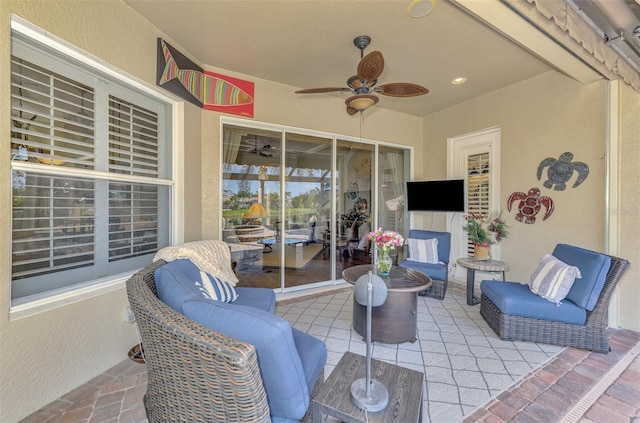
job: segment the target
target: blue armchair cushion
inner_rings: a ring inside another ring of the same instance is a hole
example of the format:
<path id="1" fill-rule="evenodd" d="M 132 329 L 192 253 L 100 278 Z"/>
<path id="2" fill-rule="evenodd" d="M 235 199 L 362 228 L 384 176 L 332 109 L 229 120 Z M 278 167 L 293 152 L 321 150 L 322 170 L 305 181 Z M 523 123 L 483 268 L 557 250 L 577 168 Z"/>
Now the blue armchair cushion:
<path id="1" fill-rule="evenodd" d="M 421 263 L 438 264 L 439 261 L 437 245 L 438 247 L 438 242 L 437 238 L 423 239 L 408 238 L 407 243 L 409 252 L 408 255 L 407 260 L 413 261 Z"/>
<path id="2" fill-rule="evenodd" d="M 202 276 L 198 267 L 188 259 L 179 259 L 168 263 L 157 269 L 154 276 L 159 299 L 180 313 L 184 314 L 182 307 L 185 301 L 195 298 L 212 298 L 201 281 Z M 233 302 L 235 304 L 253 307 L 273 313 L 275 309 L 275 294 L 273 290 L 267 288 L 231 287 L 235 290 L 236 298 Z"/>
<path id="3" fill-rule="evenodd" d="M 301 358 L 303 369 L 306 377 L 307 387 L 310 394 L 313 392 L 316 382 L 326 363 L 327 359 L 327 349 L 325 343 L 311 335 L 292 327 L 291 330 L 297 350 Z"/>
<path id="4" fill-rule="evenodd" d="M 297 344 L 293 332 L 287 321 L 268 312 L 250 307 L 213 301 L 201 298 L 187 300 L 183 306 L 185 316 L 203 325 L 231 337 L 255 345 L 260 370 L 271 414 L 278 417 L 279 422 L 288 419 L 302 419 L 310 403 L 310 394 L 308 382 L 309 375 L 305 374 L 305 368 L 315 369 L 322 360 L 322 350 L 324 346 L 313 345 L 311 341 L 299 339 Z M 298 350 L 298 343 L 301 344 L 301 351 Z M 309 355 L 300 355 L 301 352 Z"/>
<path id="5" fill-rule="evenodd" d="M 611 260 L 609 256 L 577 247 L 565 244 L 558 244 L 553 251 L 554 256 L 566 263 L 575 266 L 580 269 L 582 278 L 575 281 L 565 299 L 570 300 L 577 305 L 590 311 L 594 308 L 604 284 L 608 272 L 611 264 Z"/>
<path id="6" fill-rule="evenodd" d="M 531 276 L 529 284 L 529 287 L 532 292 L 558 305 L 567 295 L 575 280 L 581 277 L 580 271 L 577 267 L 566 264 L 553 255 L 545 254 L 540 261 L 538 266 Z"/>
<path id="7" fill-rule="evenodd" d="M 432 231 L 416 229 L 411 229 L 409 233 L 409 238 L 416 239 L 430 239 L 434 238 L 437 239 L 438 245 L 438 259 L 445 263 L 449 263 L 450 250 L 451 234 L 447 232 Z"/>
<path id="8" fill-rule="evenodd" d="M 156 270 L 154 276 L 159 299 L 177 312 L 184 314 L 182 307 L 186 300 L 198 298 L 211 298 L 200 281 L 200 270 L 192 263 L 186 259 L 180 259 L 168 263 L 164 265 Z"/>
<path id="9" fill-rule="evenodd" d="M 266 288 L 236 287 L 235 289 L 238 295 L 238 299 L 233 304 L 252 307 L 272 313 L 275 311 L 276 299 L 275 293 L 272 289 Z"/>
<path id="10" fill-rule="evenodd" d="M 494 304 L 499 309 L 505 314 L 573 324 L 582 325 L 586 322 L 586 310 L 583 308 L 566 299 L 559 306 L 531 292 L 528 286 L 513 282 L 507 282 L 492 280 L 485 280 L 481 282 L 481 290 Z"/>
<path id="11" fill-rule="evenodd" d="M 419 271 L 428 275 L 431 279 L 440 280 L 447 280 L 447 265 L 443 264 L 433 264 L 423 263 L 412 261 L 407 259 L 402 261 L 398 264 L 401 267 L 410 268 Z"/>

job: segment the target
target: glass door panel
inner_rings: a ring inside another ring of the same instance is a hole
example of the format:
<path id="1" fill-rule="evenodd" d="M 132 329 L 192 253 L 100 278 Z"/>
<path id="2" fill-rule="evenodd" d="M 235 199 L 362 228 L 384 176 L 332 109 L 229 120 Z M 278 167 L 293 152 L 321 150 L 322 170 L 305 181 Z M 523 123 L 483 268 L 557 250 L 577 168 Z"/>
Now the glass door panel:
<path id="1" fill-rule="evenodd" d="M 229 244 L 233 267 L 240 281 L 238 286 L 266 287 L 275 289 L 281 287 L 281 258 L 277 251 L 282 229 L 279 224 L 281 198 L 280 183 L 280 168 L 282 135 L 278 132 L 229 125 L 225 125 L 223 131 L 223 235 L 223 240 Z"/>
<path id="2" fill-rule="evenodd" d="M 373 183 L 373 168 L 375 148 L 373 144 L 357 143 L 341 140 L 337 141 L 337 171 L 336 178 L 337 182 L 336 201 L 336 242 L 335 249 L 338 255 L 336 262 L 336 277 L 340 279 L 345 261 L 341 259 L 347 256 L 351 259 L 346 261 L 347 265 L 363 264 L 369 262 L 369 252 L 366 234 L 371 231 L 375 216 L 372 204 L 377 190 Z"/>
<path id="3" fill-rule="evenodd" d="M 392 230 L 402 234 L 404 238 L 407 238 L 409 231 L 409 221 L 404 217 L 408 216 L 406 209 L 406 181 L 409 180 L 409 168 L 410 150 L 397 148 L 388 146 L 379 146 L 378 165 L 379 197 L 377 210 L 378 222 L 378 226 L 386 230 Z M 395 250 L 392 254 L 402 254 L 403 248 Z"/>
<path id="4" fill-rule="evenodd" d="M 284 164 L 285 188 L 285 202 L 280 254 L 284 262 L 285 284 L 287 288 L 332 280 L 329 251 L 330 244 L 326 242 L 331 213 L 332 139 L 288 133 L 286 133 Z"/>

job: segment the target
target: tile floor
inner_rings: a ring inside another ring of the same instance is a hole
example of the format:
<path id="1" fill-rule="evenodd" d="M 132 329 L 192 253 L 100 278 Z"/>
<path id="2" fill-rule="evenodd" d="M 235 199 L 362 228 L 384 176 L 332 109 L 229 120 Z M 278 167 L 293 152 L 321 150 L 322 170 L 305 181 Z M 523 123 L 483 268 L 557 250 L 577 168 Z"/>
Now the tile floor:
<path id="1" fill-rule="evenodd" d="M 479 306 L 467 307 L 463 291 L 452 286 L 443 301 L 419 296 L 418 342 L 395 345 L 375 344 L 373 357 L 425 372 L 426 377 L 423 408 L 423 422 L 556 422 L 563 421 L 640 423 L 640 360 L 637 356 L 640 344 L 640 334 L 628 331 L 611 331 L 611 353 L 604 355 L 571 348 L 564 349 L 549 345 L 500 341 L 479 315 Z M 146 367 L 127 359 L 115 367 L 24 419 L 22 423 L 84 422 L 99 423 L 142 423 L 147 421 L 141 399 L 146 386 Z M 348 350 L 364 355 L 366 347 L 360 336 L 351 329 L 352 292 L 348 289 L 326 295 L 279 302 L 276 312 L 297 327 L 326 341 L 329 352 L 326 374 L 330 373 L 342 354 Z"/>

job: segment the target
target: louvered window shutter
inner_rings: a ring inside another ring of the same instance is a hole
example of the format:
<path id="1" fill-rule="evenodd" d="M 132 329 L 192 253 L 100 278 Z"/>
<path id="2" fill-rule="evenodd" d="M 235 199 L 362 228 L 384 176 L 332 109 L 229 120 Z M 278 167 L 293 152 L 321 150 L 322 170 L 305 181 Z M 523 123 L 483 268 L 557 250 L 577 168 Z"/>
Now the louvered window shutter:
<path id="1" fill-rule="evenodd" d="M 489 214 L 490 210 L 490 168 L 489 153 L 483 153 L 468 156 L 467 161 L 467 207 L 468 213 L 485 216 Z M 473 255 L 473 245 L 470 241 L 467 247 L 470 255 Z"/>
<path id="2" fill-rule="evenodd" d="M 168 139 L 161 132 L 167 117 L 166 106 L 127 87 L 65 62 L 49 53 L 39 52 L 22 41 L 14 41 L 11 68 L 11 104 L 12 228 L 11 300 L 26 301 L 78 285 L 85 285 L 102 278 L 139 268 L 150 261 L 154 253 L 169 243 L 170 189 L 173 183 L 167 176 Z"/>
<path id="3" fill-rule="evenodd" d="M 158 187 L 151 185 L 138 183 L 130 184 L 110 182 L 109 187 L 109 262 L 131 257 L 157 250 L 159 214 L 158 205 Z M 158 177 L 158 119 L 155 113 L 110 95 L 109 105 L 109 172 L 150 177 Z"/>

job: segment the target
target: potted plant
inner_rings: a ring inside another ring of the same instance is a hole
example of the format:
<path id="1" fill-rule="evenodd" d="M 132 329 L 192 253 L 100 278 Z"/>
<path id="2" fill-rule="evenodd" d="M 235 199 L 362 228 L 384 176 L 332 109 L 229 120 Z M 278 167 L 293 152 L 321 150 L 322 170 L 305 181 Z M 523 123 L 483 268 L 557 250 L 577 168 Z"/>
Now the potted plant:
<path id="1" fill-rule="evenodd" d="M 474 245 L 474 259 L 479 260 L 487 260 L 490 258 L 489 253 L 489 248 L 490 244 L 498 243 L 507 237 L 508 233 L 506 224 L 501 218 L 501 213 L 495 213 L 487 215 L 474 213 L 470 213 L 464 216 L 466 222 L 463 226 L 463 230 L 467 234 L 468 238 Z"/>

